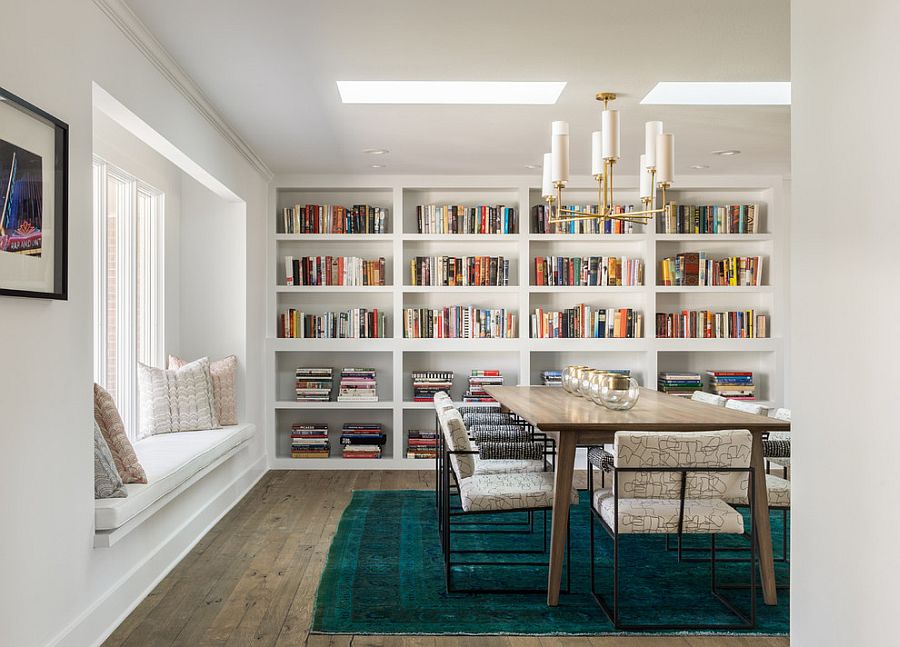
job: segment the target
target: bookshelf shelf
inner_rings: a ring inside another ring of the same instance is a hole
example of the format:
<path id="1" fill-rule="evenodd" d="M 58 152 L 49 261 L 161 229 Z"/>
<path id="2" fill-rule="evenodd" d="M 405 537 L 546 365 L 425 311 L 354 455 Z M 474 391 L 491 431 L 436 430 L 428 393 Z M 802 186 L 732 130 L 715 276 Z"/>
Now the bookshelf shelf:
<path id="1" fill-rule="evenodd" d="M 541 384 L 541 372 L 576 364 L 628 369 L 644 386 L 655 387 L 658 371 L 752 370 L 758 378 L 758 395 L 767 406 L 785 406 L 784 369 L 788 313 L 786 288 L 789 269 L 785 181 L 775 176 L 691 177 L 672 194 L 680 204 L 760 204 L 759 234 L 661 234 L 653 221 L 629 234 L 535 234 L 531 208 L 542 203 L 537 176 L 282 176 L 271 185 L 265 280 L 266 310 L 266 443 L 271 469 L 343 470 L 434 469 L 432 460 L 406 458 L 407 430 L 433 426 L 432 403 L 412 401 L 411 371 L 452 370 L 455 376 L 451 397 L 461 399 L 469 369 L 502 369 L 507 384 Z M 492 339 L 416 339 L 403 337 L 403 308 L 452 306 L 503 307 L 518 314 L 518 337 Z M 644 338 L 530 339 L 530 316 L 536 307 L 557 310 L 581 303 L 603 308 L 634 307 L 644 315 Z M 766 258 L 765 286 L 658 286 L 658 261 L 664 257 L 697 250 L 724 256 L 762 255 Z M 684 309 L 740 310 L 750 308 L 769 314 L 769 339 L 667 339 L 654 337 L 656 314 Z M 641 258 L 644 262 L 644 286 L 534 286 L 534 257 L 587 255 Z M 385 311 L 388 339 L 276 339 L 278 315 L 289 307 L 304 307 L 315 314 L 361 307 Z M 384 234 L 280 234 L 282 209 L 296 204 L 369 205 L 388 209 Z M 328 255 L 386 259 L 386 286 L 284 286 L 284 256 Z M 509 286 L 409 286 L 409 261 L 419 256 L 502 256 L 510 261 Z M 294 402 L 294 370 L 299 366 L 368 367 L 376 368 L 380 402 Z M 483 204 L 515 207 L 518 221 L 515 234 L 419 234 L 416 230 L 416 206 L 425 204 L 474 206 Z M 336 435 L 346 422 L 380 422 L 387 436 L 382 459 L 342 459 Z M 294 423 L 328 423 L 332 438 L 332 457 L 322 459 L 290 459 L 287 430 Z M 596 202 L 596 184 L 587 177 L 572 180 L 571 198 L 579 205 Z M 637 204 L 637 178 L 624 175 L 620 203 Z"/>

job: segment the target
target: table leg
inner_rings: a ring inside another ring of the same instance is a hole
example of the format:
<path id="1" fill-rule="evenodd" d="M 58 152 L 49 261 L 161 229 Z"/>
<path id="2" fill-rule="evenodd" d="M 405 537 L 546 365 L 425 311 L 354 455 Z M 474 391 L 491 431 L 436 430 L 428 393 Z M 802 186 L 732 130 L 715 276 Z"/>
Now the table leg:
<path id="1" fill-rule="evenodd" d="M 574 433 L 559 433 L 557 441 L 557 454 L 553 502 L 550 555 L 548 579 L 547 602 L 549 606 L 558 606 L 561 579 L 565 557 L 566 537 L 573 480 L 575 453 L 576 447 Z"/>
<path id="2" fill-rule="evenodd" d="M 764 602 L 769 605 L 777 605 L 777 594 L 774 567 L 772 540 L 763 453 L 762 440 L 761 434 L 754 433 L 751 462 L 754 469 L 755 501 L 752 524 L 758 547 L 761 584 Z"/>

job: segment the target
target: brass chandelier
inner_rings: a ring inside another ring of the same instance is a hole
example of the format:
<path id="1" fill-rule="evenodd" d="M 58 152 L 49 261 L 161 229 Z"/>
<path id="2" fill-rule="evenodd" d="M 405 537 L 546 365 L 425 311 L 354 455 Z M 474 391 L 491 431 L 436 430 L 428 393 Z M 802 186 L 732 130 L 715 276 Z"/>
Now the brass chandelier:
<path id="1" fill-rule="evenodd" d="M 674 135 L 663 132 L 662 121 L 651 121 L 645 123 L 645 152 L 640 157 L 640 195 L 642 210 L 619 214 L 614 212 L 614 167 L 620 156 L 619 111 L 608 107 L 609 102 L 616 99 L 616 93 L 602 92 L 596 95 L 596 99 L 603 102 L 601 131 L 592 132 L 592 174 L 598 185 L 598 214 L 562 208 L 562 192 L 569 179 L 569 127 L 566 121 L 553 121 L 551 129 L 551 153 L 544 154 L 542 196 L 547 203 L 550 214 L 549 223 L 565 223 L 583 220 L 616 220 L 645 224 L 656 215 L 664 212 L 667 201 L 667 190 L 672 186 L 674 167 Z M 657 192 L 661 193 L 661 207 L 657 207 Z"/>

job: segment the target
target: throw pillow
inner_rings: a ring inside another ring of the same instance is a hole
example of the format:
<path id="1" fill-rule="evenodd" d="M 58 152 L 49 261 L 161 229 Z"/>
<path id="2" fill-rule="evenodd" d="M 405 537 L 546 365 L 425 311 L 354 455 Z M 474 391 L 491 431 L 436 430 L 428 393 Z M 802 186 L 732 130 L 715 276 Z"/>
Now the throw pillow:
<path id="1" fill-rule="evenodd" d="M 233 425 L 237 424 L 236 412 L 235 381 L 237 362 L 236 356 L 231 355 L 223 359 L 210 362 L 210 373 L 212 381 L 214 402 L 218 421 L 220 425 Z M 168 369 L 179 369 L 189 363 L 182 359 L 169 354 L 168 359 Z"/>
<path id="2" fill-rule="evenodd" d="M 94 384 L 94 412 L 95 420 L 111 453 L 118 473 L 124 483 L 147 483 L 146 475 L 125 432 L 124 424 L 119 414 L 112 396 L 99 385 Z"/>
<path id="3" fill-rule="evenodd" d="M 138 364 L 138 378 L 140 409 L 140 438 L 157 434 L 211 429 L 219 427 L 214 405 L 212 384 L 208 358 L 203 358 L 177 369 L 165 370 Z"/>
<path id="4" fill-rule="evenodd" d="M 118 473 L 111 452 L 95 419 L 94 426 L 94 493 L 95 499 L 127 497 L 127 493 L 122 480 Z"/>

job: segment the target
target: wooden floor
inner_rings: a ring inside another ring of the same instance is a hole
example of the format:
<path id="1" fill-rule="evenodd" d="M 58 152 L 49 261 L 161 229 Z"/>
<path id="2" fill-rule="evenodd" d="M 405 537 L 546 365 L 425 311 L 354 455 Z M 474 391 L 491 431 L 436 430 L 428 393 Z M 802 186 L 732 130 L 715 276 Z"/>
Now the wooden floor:
<path id="1" fill-rule="evenodd" d="M 407 489 L 431 487 L 432 473 L 404 471 L 271 471 L 213 528 L 112 634 L 104 645 L 125 647 L 178 645 L 189 647 L 208 645 L 239 646 L 338 645 L 399 647 L 404 646 L 429 647 L 663 647 L 787 647 L 789 643 L 785 638 L 721 637 L 583 637 L 437 636 L 325 636 L 308 634 L 315 592 L 331 540 L 343 510 L 355 489 Z"/>

